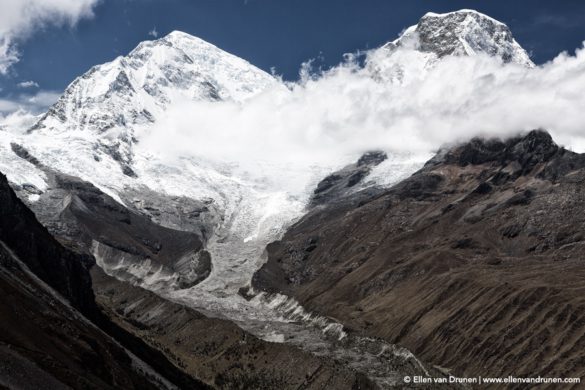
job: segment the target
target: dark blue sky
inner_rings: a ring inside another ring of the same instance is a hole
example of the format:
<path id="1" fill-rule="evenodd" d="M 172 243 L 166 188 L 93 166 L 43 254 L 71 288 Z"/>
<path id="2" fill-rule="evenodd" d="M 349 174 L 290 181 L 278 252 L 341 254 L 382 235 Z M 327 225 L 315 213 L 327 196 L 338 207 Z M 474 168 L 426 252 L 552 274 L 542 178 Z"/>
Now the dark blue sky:
<path id="1" fill-rule="evenodd" d="M 299 65 L 309 58 L 322 57 L 320 64 L 325 67 L 340 63 L 343 53 L 375 47 L 395 38 L 402 29 L 415 23 L 426 11 L 443 12 L 465 8 L 476 9 L 508 24 L 521 45 L 531 53 L 534 61 L 541 64 L 564 50 L 574 51 L 585 38 L 585 1 L 518 0 L 510 1 L 478 0 L 474 1 L 442 0 L 425 1 L 419 0 L 145 0 L 102 0 L 93 19 L 82 21 L 75 29 L 59 28 L 48 28 L 36 34 L 20 46 L 22 58 L 8 77 L 0 77 L 1 97 L 9 97 L 16 93 L 16 83 L 26 80 L 35 80 L 43 90 L 63 90 L 69 82 L 96 64 L 109 61 L 121 54 L 126 54 L 142 40 L 151 39 L 147 33 L 155 27 L 161 36 L 173 30 L 181 30 L 200 37 L 267 70 L 273 67 L 287 79 L 297 79 Z"/>

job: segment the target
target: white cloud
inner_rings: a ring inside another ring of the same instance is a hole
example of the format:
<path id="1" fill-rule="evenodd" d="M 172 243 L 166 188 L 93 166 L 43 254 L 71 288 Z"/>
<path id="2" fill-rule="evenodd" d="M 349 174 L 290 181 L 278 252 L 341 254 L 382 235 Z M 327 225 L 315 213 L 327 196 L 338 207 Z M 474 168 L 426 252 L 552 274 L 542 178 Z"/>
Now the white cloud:
<path id="1" fill-rule="evenodd" d="M 100 0 L 0 0 L 0 74 L 6 74 L 11 66 L 19 61 L 18 43 L 26 39 L 35 31 L 51 25 L 56 26 L 75 26 L 80 19 L 93 17 L 93 9 Z"/>
<path id="2" fill-rule="evenodd" d="M 0 38 L 0 75 L 6 74 L 8 70 L 14 63 L 18 62 L 19 56 L 18 50 L 14 46 L 10 37 L 6 36 Z"/>
<path id="3" fill-rule="evenodd" d="M 44 109 L 53 104 L 58 100 L 61 95 L 61 93 L 53 91 L 39 91 L 39 92 L 31 96 L 26 99 L 28 103 L 39 108 L 44 110 Z"/>
<path id="4" fill-rule="evenodd" d="M 13 132 L 23 132 L 30 128 L 35 122 L 38 118 L 34 115 L 27 111 L 22 109 L 19 109 L 4 116 L 0 112 L 0 130 L 7 130 Z"/>
<path id="5" fill-rule="evenodd" d="M 0 114 L 7 114 L 16 111 L 21 110 L 35 114 L 43 112 L 51 105 L 57 101 L 60 96 L 60 93 L 53 91 L 43 91 L 41 90 L 34 94 L 21 94 L 13 97 L 0 99 Z"/>
<path id="6" fill-rule="evenodd" d="M 19 106 L 19 104 L 15 101 L 8 99 L 0 99 L 0 113 L 4 113 L 11 112 L 18 110 Z"/>
<path id="7" fill-rule="evenodd" d="M 578 50 L 574 56 L 563 53 L 549 63 L 530 69 L 514 64 L 505 65 L 496 59 L 485 56 L 445 58 L 430 69 L 422 69 L 420 54 L 409 48 L 402 48 L 398 53 L 397 61 L 406 65 L 401 71 L 401 82 L 384 82 L 350 61 L 320 75 L 311 75 L 303 68 L 304 79 L 291 85 L 291 92 L 268 91 L 242 104 L 227 102 L 218 103 L 188 102 L 172 107 L 142 141 L 144 146 L 170 156 L 194 156 L 242 162 L 265 160 L 306 164 L 329 163 L 346 163 L 365 150 L 382 149 L 392 152 L 428 154 L 442 145 L 481 135 L 505 137 L 536 128 L 549 129 L 556 141 L 575 150 L 585 150 L 585 95 L 582 91 L 585 84 L 585 49 Z"/>
<path id="8" fill-rule="evenodd" d="M 158 38 L 159 34 L 157 30 L 156 31 L 156 27 L 152 27 L 154 28 L 152 30 L 148 32 L 148 35 L 153 37 L 154 38 Z"/>
<path id="9" fill-rule="evenodd" d="M 39 84 L 34 81 L 30 80 L 31 81 L 24 81 L 17 84 L 18 87 L 23 89 L 34 88 L 38 88 L 39 86 Z"/>

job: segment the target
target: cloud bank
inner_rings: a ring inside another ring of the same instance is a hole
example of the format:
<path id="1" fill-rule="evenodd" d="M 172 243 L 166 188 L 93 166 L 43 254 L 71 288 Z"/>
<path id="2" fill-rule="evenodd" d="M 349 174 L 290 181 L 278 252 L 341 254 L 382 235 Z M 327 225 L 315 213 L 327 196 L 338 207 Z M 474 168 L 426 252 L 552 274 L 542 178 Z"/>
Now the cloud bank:
<path id="1" fill-rule="evenodd" d="M 241 104 L 230 102 L 209 103 L 201 102 L 185 102 L 170 109 L 163 118 L 140 139 L 143 146 L 169 156 L 196 156 L 227 161 L 249 162 L 261 160 L 289 163 L 343 165 L 364 151 L 382 149 L 390 152 L 428 155 L 444 144 L 459 142 L 478 136 L 506 137 L 537 128 L 548 129 L 557 142 L 577 151 L 585 151 L 585 49 L 578 49 L 574 55 L 562 53 L 549 63 L 530 69 L 515 64 L 502 64 L 499 60 L 486 56 L 462 57 L 448 57 L 429 65 L 424 54 L 410 48 L 403 48 L 394 53 L 389 65 L 360 67 L 353 57 L 329 71 L 314 74 L 303 68 L 301 81 L 289 85 L 290 91 L 268 91 Z M 371 52 L 369 62 L 371 66 L 381 52 Z"/>
<path id="2" fill-rule="evenodd" d="M 81 19 L 92 17 L 94 8 L 100 0 L 1 0 L 0 5 L 1 10 L 0 15 L 0 74 L 6 74 L 12 65 L 19 61 L 18 44 L 29 37 L 34 32 L 50 25 L 57 26 L 75 26 Z"/>
<path id="3" fill-rule="evenodd" d="M 61 94 L 61 93 L 53 91 L 43 91 L 43 90 L 32 94 L 30 93 L 25 93 L 7 98 L 0 98 L 0 120 L 3 114 L 6 115 L 18 111 L 25 111 L 35 115 L 45 111 L 47 107 L 48 107 L 57 101 Z"/>

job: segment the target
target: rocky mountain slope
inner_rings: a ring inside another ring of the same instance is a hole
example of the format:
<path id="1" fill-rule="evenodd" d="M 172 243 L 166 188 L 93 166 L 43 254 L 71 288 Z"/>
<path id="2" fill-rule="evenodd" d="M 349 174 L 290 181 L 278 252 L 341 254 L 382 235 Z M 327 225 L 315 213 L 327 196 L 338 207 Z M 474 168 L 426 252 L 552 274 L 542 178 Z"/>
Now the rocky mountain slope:
<path id="1" fill-rule="evenodd" d="M 99 389 L 113 388 L 140 389 L 255 388 L 259 389 L 286 388 L 378 388 L 366 377 L 326 358 L 320 358 L 286 345 L 269 343 L 258 339 L 225 320 L 210 319 L 195 311 L 163 299 L 152 293 L 105 275 L 91 255 L 74 253 L 61 245 L 37 221 L 34 215 L 15 195 L 4 176 L 0 176 L 0 288 L 5 298 L 0 306 L 0 363 L 0 385 L 10 388 L 40 388 L 55 389 L 76 388 Z M 83 240 L 70 241 L 72 236 L 61 236 L 64 242 L 83 250 Z M 289 370 L 291 362 L 298 362 L 295 372 Z M 79 182 L 76 189 L 85 188 Z M 90 203 L 86 209 L 97 206 Z M 97 295 L 97 305 L 94 296 L 94 288 Z M 135 356 L 129 349 L 141 356 Z M 144 362 L 150 362 L 156 369 Z"/>
<path id="2" fill-rule="evenodd" d="M 296 389 L 300 388 L 307 389 L 371 389 L 378 388 L 364 374 L 349 370 L 342 365 L 324 357 L 319 357 L 284 344 L 265 342 L 244 331 L 236 325 L 226 320 L 210 319 L 187 307 L 171 302 L 143 289 L 131 286 L 106 275 L 98 268 L 93 268 L 92 273 L 98 304 L 114 322 L 154 347 L 164 352 L 165 356 L 194 377 L 200 378 L 215 388 L 222 389 Z M 290 369 L 292 363 L 295 367 L 294 371 Z"/>
<path id="3" fill-rule="evenodd" d="M 503 63 L 511 63 L 526 67 L 534 67 L 534 63 L 530 59 L 529 55 L 513 37 L 512 33 L 507 25 L 477 11 L 465 9 L 444 14 L 428 13 L 421 18 L 418 23 L 404 30 L 400 37 L 369 53 L 367 59 L 367 67 L 375 77 L 385 82 L 403 82 L 406 78 L 417 79 L 440 60 L 452 56 L 484 56 L 499 60 Z"/>
<path id="4" fill-rule="evenodd" d="M 193 378 L 200 378 L 212 387 L 230 389 L 242 385 L 269 389 L 275 386 L 287 388 L 349 388 L 355 385 L 361 388 L 377 388 L 366 376 L 323 357 L 319 358 L 294 347 L 262 341 L 225 320 L 210 319 L 195 311 L 157 296 L 131 284 L 144 284 L 153 289 L 162 283 L 167 289 L 186 289 L 194 282 L 188 278 L 191 273 L 197 278 L 197 269 L 209 273 L 210 264 L 201 265 L 199 261 L 205 254 L 197 234 L 164 228 L 137 212 L 123 207 L 93 186 L 78 179 L 53 172 L 43 166 L 52 188 L 40 195 L 39 200 L 45 207 L 36 213 L 62 243 L 84 254 L 75 256 L 56 242 L 46 230 L 37 223 L 33 214 L 12 194 L 9 199 L 36 224 L 43 237 L 65 253 L 74 257 L 75 261 L 68 265 L 72 270 L 67 275 L 54 265 L 56 256 L 44 249 L 41 256 L 42 265 L 50 270 L 58 281 L 53 284 L 84 283 L 76 290 L 68 286 L 64 291 L 74 290 L 70 297 L 73 302 L 82 301 L 85 314 L 98 326 L 132 350 L 140 350 L 142 357 L 166 371 L 170 368 L 161 362 L 172 361 L 171 369 L 184 370 Z M 37 248 L 39 241 L 31 228 L 13 229 L 9 227 L 22 225 L 22 217 L 17 214 L 1 219 L 5 226 L 3 231 L 19 249 L 24 244 Z M 95 262 L 92 253 L 98 254 L 100 268 L 92 270 L 93 284 L 88 270 Z M 291 360 L 303 363 L 293 375 L 288 371 Z M 19 153 L 34 162 L 34 158 L 23 149 L 18 149 Z M 125 282 L 121 282 L 104 274 L 102 268 Z M 97 294 L 99 306 L 94 303 L 94 289 Z M 26 241 L 20 240 L 26 233 L 31 239 Z M 185 383 L 179 383 L 179 388 L 185 388 Z M 60 281 L 66 276 L 68 283 Z"/>
<path id="5" fill-rule="evenodd" d="M 0 220 L 0 238 L 3 242 L 17 257 L 21 258 L 29 270 L 64 297 L 77 309 L 87 315 L 91 315 L 95 309 L 94 299 L 91 287 L 91 280 L 88 269 L 93 265 L 93 259 L 88 256 L 77 255 L 58 244 L 46 228 L 40 225 L 32 211 L 26 207 L 9 186 L 6 177 L 2 175 L 0 179 L 0 205 L 2 213 Z"/>
<path id="6" fill-rule="evenodd" d="M 482 54 L 499 58 L 506 63 L 510 62 L 529 67 L 534 66 L 527 53 L 514 39 L 510 30 L 506 25 L 486 15 L 473 10 L 460 10 L 444 14 L 428 13 L 423 16 L 417 24 L 406 29 L 399 38 L 382 46 L 386 50 L 391 51 L 397 47 L 411 44 L 413 39 L 417 40 L 415 47 L 422 52 L 433 53 L 439 58 L 449 55 L 473 55 Z"/>
<path id="7" fill-rule="evenodd" d="M 101 308 L 112 323 L 138 338 L 133 339 L 100 317 L 98 322 L 103 329 L 135 346 L 138 340 L 145 340 L 156 351 L 163 351 L 169 360 L 195 377 L 203 379 L 211 386 L 230 389 L 239 378 L 259 388 L 271 388 L 276 383 L 285 387 L 298 385 L 309 388 L 326 388 L 334 383 L 337 389 L 359 383 L 364 389 L 375 386 L 360 370 L 370 371 L 385 381 L 393 381 L 405 373 L 420 374 L 428 370 L 408 352 L 399 349 L 381 353 L 392 346 L 345 336 L 341 343 L 332 322 L 315 317 L 314 324 L 290 323 L 311 315 L 285 301 L 282 308 L 269 308 L 273 298 L 251 300 L 237 294 L 238 301 L 226 297 L 223 304 L 233 302 L 246 302 L 232 313 L 217 313 L 212 305 L 215 301 L 204 295 L 202 300 L 193 284 L 198 276 L 209 272 L 210 256 L 202 247 L 198 235 L 160 226 L 135 210 L 124 208 L 87 182 L 43 168 L 51 186 L 32 206 L 44 205 L 36 214 L 64 244 L 90 256 L 95 255 L 100 268 L 124 282 L 118 281 L 94 269 L 94 286 Z M 227 314 L 238 320 L 239 325 L 260 337 L 271 338 L 274 333 L 285 332 L 293 346 L 262 341 L 224 320 L 210 319 L 187 307 L 197 307 L 214 317 Z M 360 173 L 379 162 L 379 155 L 367 155 L 350 168 Z M 270 359 L 262 360 L 256 353 L 248 366 L 242 366 L 241 359 L 248 361 L 246 340 Z M 287 375 L 290 359 L 298 359 L 306 363 L 297 371 L 298 377 Z M 227 351 L 238 356 L 233 363 L 220 357 Z M 34 162 L 35 158 L 23 149 L 17 149 L 21 155 Z M 158 292 L 163 298 L 130 284 L 137 284 Z M 336 360 L 346 361 L 351 369 L 329 359 L 334 355 Z M 358 355 L 344 355 L 349 347 Z M 304 375 L 316 370 L 307 383 Z M 148 358 L 157 360 L 157 354 L 150 351 Z M 221 341 L 208 345 L 211 336 Z M 185 361 L 193 362 L 188 369 L 183 365 Z M 372 360 L 367 365 L 363 363 L 366 356 Z M 192 348 L 205 350 L 196 353 Z M 184 319 L 179 312 L 186 312 Z M 310 352 L 322 357 L 317 359 Z"/>
<path id="8" fill-rule="evenodd" d="M 371 195 L 353 195 L 315 208 L 287 231 L 283 238 L 268 246 L 268 261 L 254 277 L 255 287 L 292 295 L 308 308 L 338 319 L 351 329 L 406 346 L 427 361 L 453 370 L 457 375 L 536 376 L 580 377 L 584 375 L 583 339 L 585 308 L 583 297 L 583 231 L 585 220 L 578 211 L 584 208 L 585 155 L 577 154 L 557 146 L 546 132 L 538 130 L 508 140 L 478 139 L 443 150 L 410 178 L 382 192 Z"/>
<path id="9" fill-rule="evenodd" d="M 91 257 L 74 253 L 60 245 L 37 221 L 34 215 L 16 196 L 8 184 L 4 175 L 0 175 L 0 288 L 3 297 L 0 307 L 0 385 L 9 388 L 32 389 L 36 388 L 57 389 L 73 388 L 102 389 L 126 388 L 131 389 L 175 389 L 176 385 L 205 388 L 202 383 L 189 377 L 178 369 L 170 367 L 163 376 L 126 349 L 91 322 L 88 318 L 100 323 L 100 314 L 95 301 L 89 269 L 93 261 Z M 156 363 L 164 368 L 164 357 Z M 138 343 L 138 348 L 146 348 L 143 344 Z"/>

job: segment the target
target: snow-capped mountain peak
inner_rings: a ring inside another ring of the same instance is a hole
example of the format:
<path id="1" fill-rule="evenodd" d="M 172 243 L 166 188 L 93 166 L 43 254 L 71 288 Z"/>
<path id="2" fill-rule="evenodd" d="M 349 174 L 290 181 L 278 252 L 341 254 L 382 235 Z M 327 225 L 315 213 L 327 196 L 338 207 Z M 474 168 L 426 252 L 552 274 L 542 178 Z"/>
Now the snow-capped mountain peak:
<path id="1" fill-rule="evenodd" d="M 507 25 L 479 12 L 467 9 L 441 14 L 431 12 L 424 15 L 417 24 L 405 29 L 398 38 L 369 53 L 367 63 L 370 70 L 375 76 L 387 81 L 396 81 L 401 82 L 410 76 L 416 77 L 430 67 L 434 66 L 442 58 L 450 56 L 468 56 L 485 55 L 499 59 L 503 63 L 511 63 L 534 68 L 534 64 L 530 59 L 528 54 L 516 41 Z M 402 49 L 409 49 L 406 54 Z"/>
<path id="2" fill-rule="evenodd" d="M 121 56 L 108 63 L 96 66 L 70 84 L 61 97 L 28 131 L 49 134 L 61 134 L 84 139 L 89 145 L 97 162 L 105 158 L 112 159 L 121 166 L 123 172 L 129 176 L 135 176 L 132 167 L 134 156 L 133 148 L 145 128 L 149 128 L 174 104 L 187 101 L 230 101 L 241 102 L 269 88 L 285 88 L 276 78 L 238 57 L 228 53 L 201 39 L 176 30 L 161 39 L 142 42 L 126 56 Z"/>
<path id="3" fill-rule="evenodd" d="M 280 84 L 275 78 L 244 60 L 226 52 L 203 40 L 182 32 L 175 31 L 159 40 L 141 42 L 129 55 L 119 57 L 111 62 L 96 66 L 70 84 L 61 98 L 31 130 L 43 129 L 59 131 L 74 130 L 95 130 L 101 132 L 151 123 L 173 102 L 182 99 L 213 101 L 220 100 L 242 101 L 266 89 Z"/>
<path id="4" fill-rule="evenodd" d="M 483 53 L 501 58 L 504 63 L 512 62 L 527 66 L 534 66 L 527 53 L 514 39 L 508 26 L 488 16 L 473 10 L 466 9 L 443 14 L 427 13 L 421 18 L 418 24 L 407 29 L 400 38 L 385 45 L 386 50 L 402 45 L 416 34 L 418 41 L 418 47 L 421 51 L 434 53 L 439 57 L 447 55 L 472 55 Z"/>

